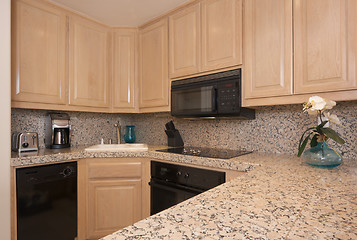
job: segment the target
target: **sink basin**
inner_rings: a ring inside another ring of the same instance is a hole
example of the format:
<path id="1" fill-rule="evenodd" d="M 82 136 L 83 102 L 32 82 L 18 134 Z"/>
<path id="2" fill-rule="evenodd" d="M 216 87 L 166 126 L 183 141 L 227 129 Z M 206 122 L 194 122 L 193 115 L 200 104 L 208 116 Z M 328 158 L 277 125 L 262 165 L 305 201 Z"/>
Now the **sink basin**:
<path id="1" fill-rule="evenodd" d="M 131 152 L 136 151 L 148 151 L 148 147 L 147 144 L 143 144 L 139 143 L 137 144 L 100 144 L 92 146 L 89 147 L 85 149 L 85 151 L 94 152 L 101 152 L 106 151 L 104 152 L 129 151 Z"/>

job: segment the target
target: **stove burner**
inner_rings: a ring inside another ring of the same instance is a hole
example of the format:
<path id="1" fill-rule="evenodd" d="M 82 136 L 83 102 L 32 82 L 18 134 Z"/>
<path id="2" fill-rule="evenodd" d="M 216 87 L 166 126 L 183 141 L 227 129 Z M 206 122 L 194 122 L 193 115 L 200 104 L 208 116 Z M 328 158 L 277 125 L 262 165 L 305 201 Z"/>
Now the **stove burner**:
<path id="1" fill-rule="evenodd" d="M 206 148 L 185 147 L 182 147 L 178 148 L 170 148 L 158 150 L 155 151 L 173 153 L 179 154 L 196 156 L 205 157 L 215 158 L 228 159 L 232 158 L 251 153 L 253 151 L 246 151 L 234 150 L 226 149 Z"/>

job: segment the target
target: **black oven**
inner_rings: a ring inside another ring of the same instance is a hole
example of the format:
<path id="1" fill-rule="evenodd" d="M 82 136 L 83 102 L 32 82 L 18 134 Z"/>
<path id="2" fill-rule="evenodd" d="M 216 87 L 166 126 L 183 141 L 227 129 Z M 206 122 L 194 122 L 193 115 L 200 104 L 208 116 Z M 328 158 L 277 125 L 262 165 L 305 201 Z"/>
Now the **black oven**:
<path id="1" fill-rule="evenodd" d="M 237 69 L 229 71 L 203 76 L 181 80 L 173 81 L 171 84 L 171 115 L 173 116 L 190 118 L 199 117 L 213 118 L 218 117 L 235 117 L 243 119 L 255 119 L 255 114 L 254 110 L 241 107 L 241 69 Z"/>
<path id="2" fill-rule="evenodd" d="M 225 182 L 225 172 L 197 168 L 155 161 L 151 161 L 151 178 L 150 182 L 151 194 L 151 215 L 155 214 L 192 197 Z"/>

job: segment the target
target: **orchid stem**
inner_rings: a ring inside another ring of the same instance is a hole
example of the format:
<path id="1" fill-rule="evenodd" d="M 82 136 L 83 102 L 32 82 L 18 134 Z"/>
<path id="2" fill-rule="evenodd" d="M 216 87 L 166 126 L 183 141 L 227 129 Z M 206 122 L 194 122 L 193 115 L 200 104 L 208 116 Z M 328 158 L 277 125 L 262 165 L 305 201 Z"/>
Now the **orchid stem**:
<path id="1" fill-rule="evenodd" d="M 321 123 L 323 122 L 322 117 L 322 112 L 323 111 L 319 110 L 319 115 Z"/>

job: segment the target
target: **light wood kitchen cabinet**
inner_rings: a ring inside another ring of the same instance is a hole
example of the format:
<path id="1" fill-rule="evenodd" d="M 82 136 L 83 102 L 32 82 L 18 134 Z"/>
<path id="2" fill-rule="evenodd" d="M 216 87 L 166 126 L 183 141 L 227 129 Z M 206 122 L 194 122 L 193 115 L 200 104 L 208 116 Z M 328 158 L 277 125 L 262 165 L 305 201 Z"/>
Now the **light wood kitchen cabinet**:
<path id="1" fill-rule="evenodd" d="M 73 15 L 69 17 L 69 82 L 69 104 L 76 106 L 98 107 L 105 108 L 109 107 L 109 51 L 110 29 L 107 27 L 81 17 Z"/>
<path id="2" fill-rule="evenodd" d="M 149 169 L 150 163 L 147 159 L 135 158 L 97 158 L 95 159 L 81 159 L 78 163 L 78 239 L 97 239 L 103 237 L 149 216 L 150 207 L 149 194 L 149 185 L 150 171 Z"/>
<path id="3" fill-rule="evenodd" d="M 112 107 L 114 112 L 135 112 L 136 102 L 135 104 L 137 91 L 135 90 L 138 86 L 136 80 L 137 76 L 137 29 L 113 29 L 113 66 L 112 87 L 111 85 L 112 93 Z"/>
<path id="4" fill-rule="evenodd" d="M 168 22 L 167 18 L 163 18 L 163 19 L 143 27 L 139 31 L 139 66 L 140 106 L 140 112 L 169 111 L 170 108 L 169 103 L 169 87 L 168 64 Z"/>
<path id="5" fill-rule="evenodd" d="M 242 64 L 242 19 L 243 15 L 242 4 L 242 0 L 204 0 L 193 5 L 189 5 L 173 13 L 169 18 L 169 30 L 170 78 L 179 78 L 190 75 L 201 75 L 206 72 L 223 71 L 219 69 L 234 67 Z"/>
<path id="6" fill-rule="evenodd" d="M 244 53 L 244 86 L 245 98 L 268 97 L 276 96 L 291 95 L 293 90 L 292 86 L 293 82 L 292 67 L 293 56 L 292 27 L 292 0 L 250 0 L 245 2 L 245 12 Z"/>
<path id="7" fill-rule="evenodd" d="M 66 28 L 66 15 L 59 9 L 38 1 L 14 0 L 12 3 L 12 102 L 23 102 L 53 104 L 66 104 L 65 54 Z"/>
<path id="8" fill-rule="evenodd" d="M 202 3 L 202 71 L 208 71 L 242 64 L 242 20 L 243 16 L 242 5 L 242 0 L 204 0 Z"/>
<path id="9" fill-rule="evenodd" d="M 305 0 L 294 0 L 294 34 L 295 40 L 294 57 L 294 79 L 295 93 L 301 94 L 343 90 L 350 89 L 356 89 L 357 85 L 356 70 L 357 72 L 357 64 L 356 59 L 357 55 L 356 16 L 357 12 L 356 7 L 356 1 L 350 0 L 315 0 L 311 1 Z"/>
<path id="10" fill-rule="evenodd" d="M 243 80 L 244 90 L 243 106 L 248 107 L 254 106 L 304 103 L 312 94 L 337 101 L 357 100 L 357 11 L 357 2 L 352 0 L 315 0 L 263 1 L 255 0 L 253 1 L 245 1 L 245 15 L 244 76 Z M 293 27 L 291 29 L 291 18 Z M 269 7 L 274 5 L 274 9 Z"/>
<path id="11" fill-rule="evenodd" d="M 183 9 L 169 17 L 169 54 L 170 78 L 174 78 L 197 73 L 200 72 L 201 56 L 201 13 L 200 3 Z"/>

